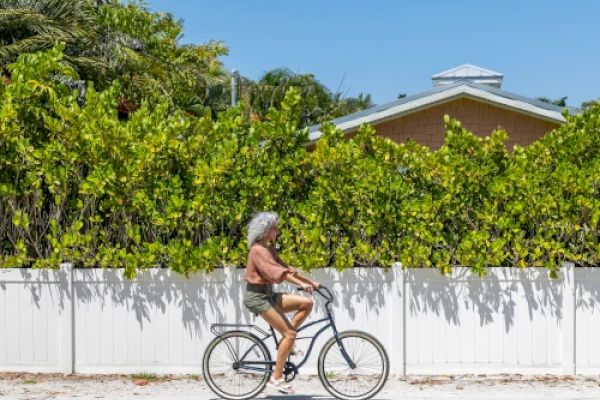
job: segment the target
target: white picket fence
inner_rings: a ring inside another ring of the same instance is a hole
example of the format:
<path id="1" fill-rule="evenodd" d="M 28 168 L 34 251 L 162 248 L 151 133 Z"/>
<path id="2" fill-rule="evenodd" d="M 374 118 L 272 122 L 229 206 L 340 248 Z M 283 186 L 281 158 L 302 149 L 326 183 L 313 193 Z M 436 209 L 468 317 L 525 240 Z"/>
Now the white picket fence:
<path id="1" fill-rule="evenodd" d="M 448 278 L 433 270 L 404 270 L 398 267 L 385 271 L 381 269 L 317 270 L 312 276 L 333 289 L 337 296 L 334 313 L 338 329 L 364 329 L 379 338 L 388 350 L 393 374 L 509 373 L 600 374 L 600 268 L 576 268 L 568 263 L 563 266 L 558 280 L 549 279 L 547 270 L 491 268 L 483 279 L 473 275 L 466 269 L 455 269 Z M 119 270 L 77 269 L 65 264 L 60 270 L 0 269 L 0 370 L 7 371 L 99 373 L 200 373 L 204 349 L 212 338 L 209 327 L 212 322 L 253 322 L 266 329 L 265 323 L 247 313 L 242 304 L 244 284 L 241 280 L 243 270 L 228 268 L 187 278 L 164 269 L 144 270 L 135 280 L 127 280 Z M 318 341 L 304 372 L 314 374 L 319 348 L 331 335 L 328 330 Z M 312 320 L 323 314 L 322 303 L 318 301 Z"/>

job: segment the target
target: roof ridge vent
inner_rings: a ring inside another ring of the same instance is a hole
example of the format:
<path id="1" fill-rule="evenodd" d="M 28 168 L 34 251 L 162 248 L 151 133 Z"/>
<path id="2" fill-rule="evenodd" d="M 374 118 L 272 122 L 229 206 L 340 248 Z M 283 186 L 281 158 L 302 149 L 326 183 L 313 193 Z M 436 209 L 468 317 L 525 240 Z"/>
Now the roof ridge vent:
<path id="1" fill-rule="evenodd" d="M 503 74 L 471 64 L 464 64 L 431 76 L 433 87 L 450 84 L 463 80 L 474 82 L 479 84 L 483 84 L 498 88 L 501 87 L 503 79 Z"/>

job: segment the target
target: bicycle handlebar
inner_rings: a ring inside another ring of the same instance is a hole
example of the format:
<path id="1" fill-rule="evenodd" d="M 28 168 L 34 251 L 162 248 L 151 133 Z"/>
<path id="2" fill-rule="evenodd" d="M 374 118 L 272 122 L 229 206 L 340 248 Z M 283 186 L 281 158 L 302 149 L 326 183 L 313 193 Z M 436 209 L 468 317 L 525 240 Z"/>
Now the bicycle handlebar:
<path id="1" fill-rule="evenodd" d="M 314 291 L 315 291 L 321 295 L 321 296 L 329 302 L 332 302 L 333 300 L 333 295 L 330 290 L 326 286 L 322 285 L 321 284 L 319 289 L 314 289 Z M 299 287 L 296 289 L 303 292 L 303 288 Z M 321 291 L 325 291 L 326 294 L 325 294 Z"/>

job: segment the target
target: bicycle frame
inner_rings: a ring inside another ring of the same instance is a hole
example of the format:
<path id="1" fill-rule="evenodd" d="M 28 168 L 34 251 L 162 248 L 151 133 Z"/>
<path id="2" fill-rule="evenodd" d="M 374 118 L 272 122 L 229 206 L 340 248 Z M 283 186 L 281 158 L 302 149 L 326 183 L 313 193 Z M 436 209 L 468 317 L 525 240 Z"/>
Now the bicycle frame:
<path id="1" fill-rule="evenodd" d="M 264 362 L 258 361 L 243 361 L 259 343 L 263 343 L 272 336 L 277 350 L 281 342 L 277 337 L 274 328 L 270 327 L 270 334 L 255 325 L 247 324 L 212 324 L 211 331 L 217 336 L 221 336 L 222 333 L 217 332 L 217 328 L 224 327 L 224 328 L 237 327 L 247 327 L 254 329 L 263 334 L 263 338 L 259 338 L 259 342 L 250 347 L 238 360 L 236 353 L 229 343 L 226 343 L 235 360 L 234 364 L 238 368 L 251 371 L 262 372 L 271 372 L 276 362 L 272 360 Z M 316 291 L 327 300 L 325 305 L 327 316 L 319 320 L 311 322 L 298 328 L 297 333 L 298 333 L 312 326 L 322 323 L 326 323 L 313 337 L 309 336 L 295 339 L 304 339 L 311 338 L 311 342 L 307 351 L 301 362 L 297 365 L 290 363 L 295 370 L 301 368 L 307 361 L 313 349 L 315 341 L 326 330 L 331 327 L 336 341 L 345 360 L 351 368 L 355 368 L 355 364 L 350 357 L 345 349 L 343 344 L 339 337 L 337 329 L 332 316 L 330 306 L 333 300 L 331 292 L 325 286 Z M 327 292 L 327 295 L 322 293 L 321 289 Z M 259 368 L 262 364 L 265 368 Z"/>

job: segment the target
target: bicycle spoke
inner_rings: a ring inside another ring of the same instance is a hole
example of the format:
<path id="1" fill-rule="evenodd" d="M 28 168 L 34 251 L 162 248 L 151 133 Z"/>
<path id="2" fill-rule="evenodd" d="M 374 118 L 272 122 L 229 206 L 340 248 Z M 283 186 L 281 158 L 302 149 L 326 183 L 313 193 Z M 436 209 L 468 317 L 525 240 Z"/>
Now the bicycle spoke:
<path id="1" fill-rule="evenodd" d="M 356 367 L 351 367 L 339 348 L 335 343 L 328 348 L 323 361 L 323 374 L 329 390 L 343 398 L 354 398 L 361 399 L 369 397 L 378 391 L 382 384 L 382 380 L 387 379 L 387 358 L 368 336 L 354 335 L 341 336 L 340 339 L 346 352 Z"/>
<path id="2" fill-rule="evenodd" d="M 257 340 L 248 335 L 232 333 L 228 336 L 219 338 L 220 340 L 216 341 L 211 350 L 205 367 L 209 379 L 223 397 L 236 397 L 243 398 L 256 391 L 261 389 L 268 377 L 267 366 L 267 353 L 264 352 L 261 347 L 255 346 Z M 242 359 L 246 362 L 256 362 L 261 364 L 252 365 L 253 368 L 266 368 L 262 371 L 257 371 L 247 370 L 240 366 L 234 368 L 234 364 Z"/>

